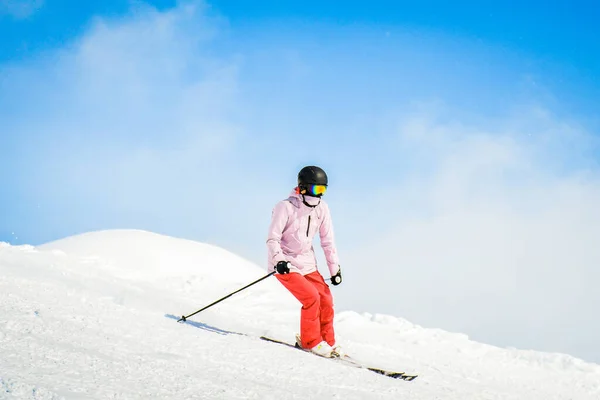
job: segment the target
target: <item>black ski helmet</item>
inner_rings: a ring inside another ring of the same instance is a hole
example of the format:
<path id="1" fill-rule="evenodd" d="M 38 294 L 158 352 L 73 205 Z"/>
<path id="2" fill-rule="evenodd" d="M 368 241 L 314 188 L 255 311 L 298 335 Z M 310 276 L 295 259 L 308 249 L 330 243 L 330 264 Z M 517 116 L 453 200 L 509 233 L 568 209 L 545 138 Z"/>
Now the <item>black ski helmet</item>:
<path id="1" fill-rule="evenodd" d="M 298 183 L 299 187 L 307 185 L 328 185 L 328 179 L 327 175 L 323 169 L 317 166 L 307 166 L 302 168 L 298 174 Z"/>

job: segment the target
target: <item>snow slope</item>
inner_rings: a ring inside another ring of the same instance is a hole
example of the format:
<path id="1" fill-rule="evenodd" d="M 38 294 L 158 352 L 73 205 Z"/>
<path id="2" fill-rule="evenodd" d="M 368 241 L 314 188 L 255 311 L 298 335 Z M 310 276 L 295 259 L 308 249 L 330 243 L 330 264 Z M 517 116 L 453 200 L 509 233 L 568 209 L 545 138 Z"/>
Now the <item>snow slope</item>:
<path id="1" fill-rule="evenodd" d="M 413 383 L 395 380 L 259 340 L 260 334 L 290 340 L 298 330 L 299 303 L 272 277 L 193 317 L 188 324 L 175 323 L 180 315 L 190 313 L 266 274 L 264 269 L 214 246 L 140 231 L 102 231 L 76 236 L 38 247 L 0 244 L 0 399 L 451 399 L 600 399 L 600 367 L 569 356 L 500 348 L 471 341 L 464 335 L 423 328 L 391 316 L 339 312 L 335 320 L 339 340 L 350 354 L 380 367 L 421 374 Z"/>

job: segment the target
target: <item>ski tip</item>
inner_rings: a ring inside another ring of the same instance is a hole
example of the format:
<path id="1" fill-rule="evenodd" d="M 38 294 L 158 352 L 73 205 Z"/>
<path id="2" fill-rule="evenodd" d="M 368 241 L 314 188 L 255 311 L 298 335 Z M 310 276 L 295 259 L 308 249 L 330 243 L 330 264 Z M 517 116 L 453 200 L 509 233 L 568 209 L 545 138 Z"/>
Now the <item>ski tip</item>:
<path id="1" fill-rule="evenodd" d="M 419 376 L 417 375 L 411 375 L 407 374 L 404 372 L 396 372 L 383 370 L 383 369 L 368 367 L 368 369 L 381 375 L 397 379 L 401 379 L 407 381 L 411 381 L 417 378 Z"/>

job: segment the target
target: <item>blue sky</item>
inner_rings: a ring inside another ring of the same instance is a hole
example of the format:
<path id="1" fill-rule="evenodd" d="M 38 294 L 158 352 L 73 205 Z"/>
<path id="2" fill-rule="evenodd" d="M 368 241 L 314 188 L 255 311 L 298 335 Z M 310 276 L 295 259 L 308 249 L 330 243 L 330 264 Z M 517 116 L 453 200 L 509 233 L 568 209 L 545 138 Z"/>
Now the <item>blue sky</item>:
<path id="1" fill-rule="evenodd" d="M 572 86 L 576 92 L 595 97 L 599 94 L 596 79 L 600 65 L 600 45 L 598 39 L 597 19 L 600 14 L 599 6 L 593 2 L 585 1 L 548 3 L 531 1 L 516 6 L 470 1 L 448 3 L 440 1 L 414 3 L 387 1 L 348 1 L 341 8 L 338 2 L 306 1 L 217 1 L 209 2 L 206 12 L 211 15 L 223 17 L 235 33 L 244 35 L 252 32 L 266 35 L 283 27 L 299 26 L 320 31 L 330 29 L 337 31 L 342 27 L 353 29 L 362 26 L 391 31 L 397 30 L 435 33 L 458 40 L 469 40 L 494 46 L 498 50 L 517 52 L 543 65 L 538 67 L 558 78 L 557 87 Z M 117 17 L 131 11 L 139 2 L 116 0 L 80 2 L 65 0 L 3 0 L 0 7 L 0 30 L 3 40 L 0 44 L 0 61 L 24 60 L 41 52 L 59 47 L 85 32 L 95 17 Z M 163 0 L 146 2 L 161 11 L 177 5 L 177 1 Z M 580 96 L 572 96 L 569 100 L 580 101 Z"/>
<path id="2" fill-rule="evenodd" d="M 398 315 L 424 325 L 459 331 L 490 343 L 564 352 L 599 361 L 600 353 L 594 334 L 600 327 L 591 319 L 600 295 L 590 282 L 598 281 L 600 218 L 599 118 L 600 86 L 600 29 L 597 25 L 598 6 L 591 3 L 527 3 L 516 6 L 474 3 L 345 2 L 343 9 L 338 2 L 90 2 L 0 0 L 0 242 L 38 244 L 86 231 L 115 228 L 137 228 L 217 244 L 262 265 L 265 257 L 265 236 L 272 206 L 292 189 L 297 171 L 306 164 L 320 164 L 330 175 L 331 186 L 327 197 L 333 212 L 346 281 L 337 291 L 338 308 Z"/>

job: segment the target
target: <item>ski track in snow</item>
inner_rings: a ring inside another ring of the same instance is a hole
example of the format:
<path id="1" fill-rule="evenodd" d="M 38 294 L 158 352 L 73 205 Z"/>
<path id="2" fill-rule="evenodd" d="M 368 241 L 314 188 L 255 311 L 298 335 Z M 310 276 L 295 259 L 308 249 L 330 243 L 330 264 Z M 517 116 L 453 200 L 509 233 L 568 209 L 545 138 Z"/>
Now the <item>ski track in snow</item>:
<path id="1" fill-rule="evenodd" d="M 265 274 L 265 270 L 215 247 L 138 231 L 111 231 L 86 234 L 36 248 L 29 246 L 10 246 L 0 242 L 0 399 L 401 399 L 574 399 L 600 399 L 600 367 L 566 355 L 500 348 L 471 341 L 465 335 L 423 328 L 397 317 L 341 312 L 336 317 L 337 338 L 352 356 L 376 367 L 420 374 L 414 382 L 403 382 L 260 340 L 260 334 L 291 342 L 299 324 L 299 304 L 273 279 L 268 279 L 199 314 L 184 324 L 174 321 L 182 313 L 190 313 Z"/>

